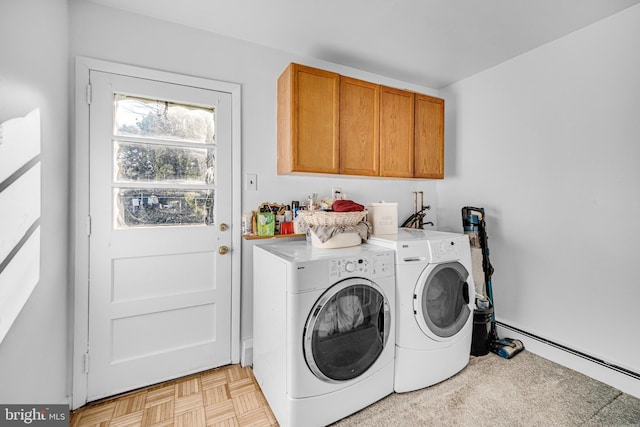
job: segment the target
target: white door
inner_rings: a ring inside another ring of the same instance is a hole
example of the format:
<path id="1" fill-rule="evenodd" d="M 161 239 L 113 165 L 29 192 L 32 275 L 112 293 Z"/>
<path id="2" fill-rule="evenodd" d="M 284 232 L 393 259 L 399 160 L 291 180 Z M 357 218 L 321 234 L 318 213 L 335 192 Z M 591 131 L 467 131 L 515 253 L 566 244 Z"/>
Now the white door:
<path id="1" fill-rule="evenodd" d="M 231 243 L 231 230 L 225 226 L 231 222 L 231 94 L 222 92 L 101 72 L 91 71 L 92 100 L 90 106 L 90 244 L 88 401 L 229 363 L 231 358 L 231 256 L 224 251 Z"/>

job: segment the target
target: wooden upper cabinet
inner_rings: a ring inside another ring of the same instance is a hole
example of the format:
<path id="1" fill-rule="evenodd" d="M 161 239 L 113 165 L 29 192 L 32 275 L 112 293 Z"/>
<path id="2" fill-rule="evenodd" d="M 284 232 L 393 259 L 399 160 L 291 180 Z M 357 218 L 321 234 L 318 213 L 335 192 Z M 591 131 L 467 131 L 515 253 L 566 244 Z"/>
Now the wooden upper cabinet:
<path id="1" fill-rule="evenodd" d="M 382 86 L 380 97 L 380 176 L 412 178 L 414 174 L 414 104 L 415 93 L 411 92 Z"/>
<path id="2" fill-rule="evenodd" d="M 341 174 L 371 176 L 379 176 L 379 107 L 380 85 L 352 78 L 341 76 L 340 83 L 340 166 L 339 170 Z"/>
<path id="3" fill-rule="evenodd" d="M 277 169 L 278 174 L 294 172 L 339 173 L 339 106 L 340 74 L 291 63 L 278 80 L 277 134 L 278 132 Z"/>
<path id="4" fill-rule="evenodd" d="M 444 100 L 420 94 L 416 94 L 415 105 L 415 149 L 414 176 L 417 178 L 425 178 L 440 179 L 444 178 Z"/>
<path id="5" fill-rule="evenodd" d="M 442 179 L 444 175 L 444 100 L 408 91 L 388 87 L 340 75 L 336 73 L 292 63 L 287 67 L 278 80 L 277 131 L 277 174 L 299 172 L 404 178 Z"/>

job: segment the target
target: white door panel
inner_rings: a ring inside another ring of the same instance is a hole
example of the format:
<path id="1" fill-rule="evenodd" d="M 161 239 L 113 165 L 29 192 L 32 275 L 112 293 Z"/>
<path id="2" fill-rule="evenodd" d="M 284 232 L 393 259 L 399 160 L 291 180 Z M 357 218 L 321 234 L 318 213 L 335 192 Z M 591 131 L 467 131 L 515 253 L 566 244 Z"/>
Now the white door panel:
<path id="1" fill-rule="evenodd" d="M 94 399 L 229 363 L 231 359 L 231 256 L 218 253 L 219 246 L 231 246 L 231 230 L 221 231 L 220 223 L 231 224 L 231 95 L 227 93 L 112 74 L 92 71 L 90 77 L 93 95 L 90 107 L 90 209 L 91 221 L 90 254 L 88 399 Z M 170 105 L 200 107 L 214 116 L 213 139 L 199 141 L 170 133 L 152 137 L 138 133 L 156 116 L 140 113 L 125 132 L 120 117 L 122 107 L 115 108 L 116 94 L 142 100 L 158 100 L 158 116 L 168 113 Z M 206 158 L 206 179 L 201 172 Z M 174 160 L 164 162 L 163 156 Z"/>

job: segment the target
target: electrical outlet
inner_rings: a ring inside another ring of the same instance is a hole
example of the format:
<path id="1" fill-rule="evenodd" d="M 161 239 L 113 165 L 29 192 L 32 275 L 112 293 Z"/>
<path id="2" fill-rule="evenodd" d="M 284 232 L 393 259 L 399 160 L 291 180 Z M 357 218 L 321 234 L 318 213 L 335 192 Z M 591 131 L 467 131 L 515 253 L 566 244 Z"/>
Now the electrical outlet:
<path id="1" fill-rule="evenodd" d="M 257 191 L 257 174 L 251 174 L 247 173 L 246 175 L 245 173 L 245 191 Z"/>
<path id="2" fill-rule="evenodd" d="M 340 199 L 342 198 L 341 193 L 342 195 L 342 188 L 340 187 L 332 187 L 331 193 L 332 199 Z"/>

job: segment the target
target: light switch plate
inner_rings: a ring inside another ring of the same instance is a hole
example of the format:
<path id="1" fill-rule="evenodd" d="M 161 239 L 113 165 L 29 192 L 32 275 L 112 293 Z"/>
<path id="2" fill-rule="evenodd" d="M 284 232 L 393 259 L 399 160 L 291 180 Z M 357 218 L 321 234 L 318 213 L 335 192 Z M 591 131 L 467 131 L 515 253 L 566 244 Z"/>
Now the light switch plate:
<path id="1" fill-rule="evenodd" d="M 252 174 L 249 173 L 245 174 L 245 191 L 257 191 L 257 174 Z"/>

